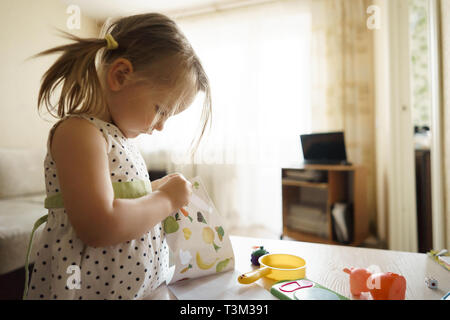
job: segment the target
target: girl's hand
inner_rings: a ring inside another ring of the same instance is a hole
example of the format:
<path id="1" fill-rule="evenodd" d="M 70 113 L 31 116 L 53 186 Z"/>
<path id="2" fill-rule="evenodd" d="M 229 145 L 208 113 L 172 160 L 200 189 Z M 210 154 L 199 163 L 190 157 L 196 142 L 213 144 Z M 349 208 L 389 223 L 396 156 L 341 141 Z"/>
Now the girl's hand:
<path id="1" fill-rule="evenodd" d="M 171 202 L 172 206 L 171 214 L 180 208 L 187 205 L 189 202 L 190 197 L 193 191 L 192 184 L 181 174 L 176 173 L 169 176 L 167 176 L 161 179 L 167 178 L 167 180 L 164 184 L 160 185 L 158 191 L 165 193 Z"/>
<path id="2" fill-rule="evenodd" d="M 182 175 L 178 173 L 173 173 L 168 175 L 167 175 L 162 178 L 155 180 L 151 182 L 152 187 L 152 191 L 154 191 L 158 190 L 160 186 L 161 186 L 165 183 L 172 177 L 178 175 Z"/>

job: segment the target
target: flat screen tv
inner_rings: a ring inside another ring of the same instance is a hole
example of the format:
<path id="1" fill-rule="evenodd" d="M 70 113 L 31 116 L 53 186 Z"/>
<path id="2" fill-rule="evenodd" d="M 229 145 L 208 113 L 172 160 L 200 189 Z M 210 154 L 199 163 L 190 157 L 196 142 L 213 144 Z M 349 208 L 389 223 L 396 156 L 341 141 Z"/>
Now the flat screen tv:
<path id="1" fill-rule="evenodd" d="M 328 132 L 324 133 L 305 134 L 300 136 L 304 159 L 304 164 L 340 164 L 347 165 L 351 164 L 347 160 L 346 150 L 344 138 L 344 132 Z"/>

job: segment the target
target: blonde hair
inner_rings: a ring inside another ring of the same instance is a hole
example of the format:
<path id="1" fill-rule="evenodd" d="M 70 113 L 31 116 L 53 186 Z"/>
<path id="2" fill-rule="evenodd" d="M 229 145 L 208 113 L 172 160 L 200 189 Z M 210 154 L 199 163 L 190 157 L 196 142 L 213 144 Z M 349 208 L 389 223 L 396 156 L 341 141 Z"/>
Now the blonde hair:
<path id="1" fill-rule="evenodd" d="M 61 30 L 62 36 L 76 42 L 46 50 L 31 57 L 33 58 L 59 52 L 63 53 L 43 76 L 38 97 L 38 112 L 44 103 L 48 112 L 56 118 L 61 118 L 68 114 L 76 114 L 83 113 L 96 115 L 103 111 L 106 106 L 105 92 L 103 88 L 103 77 L 99 78 L 110 64 L 118 58 L 128 59 L 133 64 L 133 81 L 148 81 L 157 85 L 154 89 L 185 85 L 189 79 L 194 84 L 194 88 L 184 88 L 182 96 L 178 97 L 176 105 L 172 110 L 160 110 L 155 121 L 166 115 L 175 113 L 187 93 L 195 93 L 202 91 L 205 95 L 201 117 L 201 126 L 196 141 L 192 140 L 191 147 L 191 160 L 197 150 L 206 128 L 211 122 L 212 115 L 211 106 L 211 95 L 209 81 L 200 61 L 189 42 L 173 20 L 164 15 L 156 13 L 148 13 L 119 18 L 108 26 L 103 27 L 102 33 L 111 35 L 119 46 L 113 50 L 106 50 L 107 41 L 104 37 L 100 38 L 81 38 Z M 61 83 L 62 87 L 57 106 L 53 106 L 50 101 L 53 92 Z M 170 68 L 161 68 L 159 64 L 170 59 Z"/>

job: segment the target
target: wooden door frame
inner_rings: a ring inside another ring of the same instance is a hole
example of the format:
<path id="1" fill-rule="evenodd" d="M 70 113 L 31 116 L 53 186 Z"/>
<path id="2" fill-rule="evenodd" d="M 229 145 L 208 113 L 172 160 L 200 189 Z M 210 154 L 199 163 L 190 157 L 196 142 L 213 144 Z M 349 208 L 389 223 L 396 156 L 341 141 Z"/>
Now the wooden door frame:
<path id="1" fill-rule="evenodd" d="M 377 182 L 378 220 L 381 229 L 379 233 L 384 236 L 389 249 L 403 251 L 417 252 L 418 248 L 417 220 L 414 155 L 413 129 L 411 111 L 410 86 L 409 22 L 408 7 L 407 1 L 378 0 L 374 3 L 380 7 L 382 25 L 375 36 L 376 89 L 377 139 Z"/>
<path id="2" fill-rule="evenodd" d="M 431 95 L 431 125 L 432 139 L 430 151 L 431 163 L 431 182 L 432 204 L 432 223 L 433 247 L 437 249 L 441 249 L 445 247 L 445 238 L 444 201 L 444 186 L 443 175 L 444 171 L 443 152 L 443 132 L 442 77 L 441 67 L 442 65 L 441 54 L 442 50 L 440 38 L 440 4 L 438 0 L 429 0 L 429 17 L 428 21 L 429 25 L 429 45 L 430 63 Z"/>

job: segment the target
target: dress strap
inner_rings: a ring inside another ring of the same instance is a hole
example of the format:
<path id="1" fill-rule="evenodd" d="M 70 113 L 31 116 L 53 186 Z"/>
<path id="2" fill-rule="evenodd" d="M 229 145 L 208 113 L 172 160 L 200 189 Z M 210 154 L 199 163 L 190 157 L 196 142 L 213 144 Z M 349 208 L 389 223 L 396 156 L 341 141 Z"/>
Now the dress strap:
<path id="1" fill-rule="evenodd" d="M 66 115 L 57 121 L 51 128 L 49 131 L 49 133 L 47 141 L 47 148 L 48 152 L 50 150 L 51 142 L 54 132 L 59 124 L 63 123 L 62 122 L 70 117 L 80 117 L 78 118 L 88 119 L 86 118 L 88 117 L 83 114 L 70 114 Z"/>
<path id="2" fill-rule="evenodd" d="M 47 141 L 47 150 L 50 151 L 51 142 L 53 137 L 54 132 L 59 124 L 65 120 L 70 117 L 78 117 L 86 120 L 100 130 L 108 145 L 108 154 L 111 150 L 111 138 L 108 134 L 108 129 L 114 128 L 116 131 L 118 136 L 125 138 L 121 132 L 114 124 L 106 122 L 95 117 L 91 115 L 81 113 L 79 114 L 69 114 L 65 116 L 59 120 L 54 124 L 50 130 Z"/>

